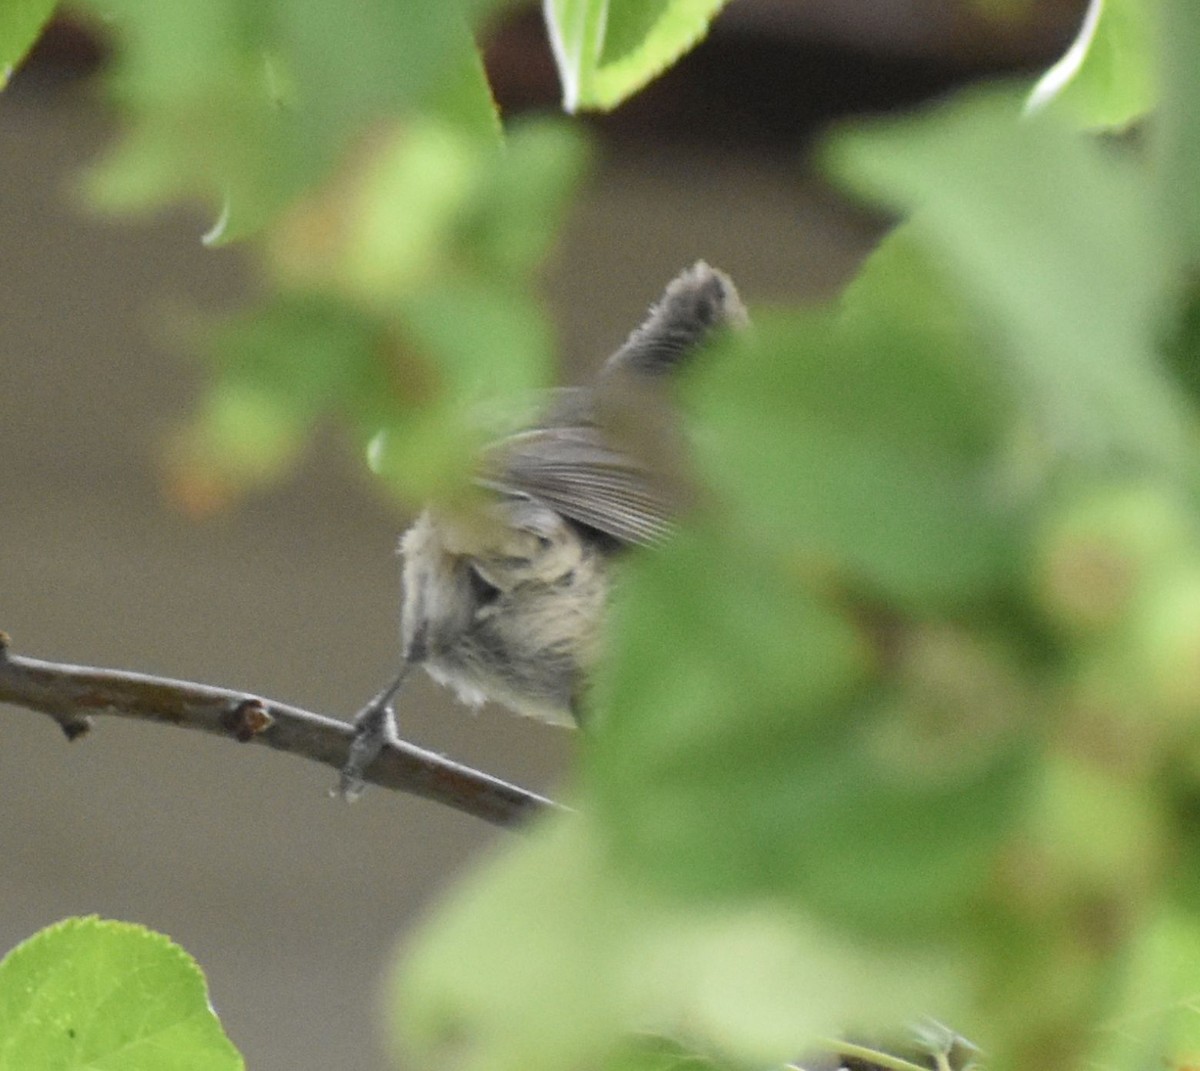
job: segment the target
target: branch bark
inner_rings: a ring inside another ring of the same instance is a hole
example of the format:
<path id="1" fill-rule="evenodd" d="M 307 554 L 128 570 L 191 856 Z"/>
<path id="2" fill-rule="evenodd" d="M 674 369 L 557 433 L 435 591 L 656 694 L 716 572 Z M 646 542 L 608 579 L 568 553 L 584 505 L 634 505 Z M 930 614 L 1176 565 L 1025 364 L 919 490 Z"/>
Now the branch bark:
<path id="1" fill-rule="evenodd" d="M 70 740 L 88 731 L 94 716 L 118 716 L 197 730 L 243 742 L 258 743 L 342 770 L 355 732 L 348 722 L 237 691 L 136 673 L 64 664 L 27 658 L 11 653 L 8 637 L 0 631 L 0 701 L 43 713 L 55 720 Z M 558 806 L 548 799 L 403 741 L 389 742 L 362 775 L 367 782 L 437 802 L 501 827 L 511 827 Z"/>

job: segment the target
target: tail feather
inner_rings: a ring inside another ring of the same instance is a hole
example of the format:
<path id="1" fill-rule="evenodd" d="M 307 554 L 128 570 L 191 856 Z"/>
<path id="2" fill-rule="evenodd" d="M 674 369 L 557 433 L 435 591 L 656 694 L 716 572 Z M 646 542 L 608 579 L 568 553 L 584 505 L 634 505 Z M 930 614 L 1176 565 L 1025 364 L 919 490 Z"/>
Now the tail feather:
<path id="1" fill-rule="evenodd" d="M 672 280 L 643 323 L 635 329 L 621 348 L 606 361 L 605 373 L 627 370 L 654 375 L 670 373 L 715 331 L 723 327 L 742 327 L 747 321 L 747 313 L 730 278 L 701 260 Z"/>

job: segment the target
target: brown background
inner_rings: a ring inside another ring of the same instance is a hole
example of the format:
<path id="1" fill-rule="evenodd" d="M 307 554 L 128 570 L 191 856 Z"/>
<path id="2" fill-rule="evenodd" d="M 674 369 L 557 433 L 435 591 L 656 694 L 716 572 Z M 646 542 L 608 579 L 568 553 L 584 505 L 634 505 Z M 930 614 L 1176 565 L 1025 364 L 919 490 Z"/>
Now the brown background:
<path id="1" fill-rule="evenodd" d="M 172 510 L 161 495 L 154 458 L 165 430 L 191 406 L 203 375 L 173 341 L 184 310 L 233 308 L 251 292 L 251 276 L 240 254 L 199 245 L 209 221 L 180 211 L 152 222 L 105 224 L 72 209 L 71 181 L 111 134 L 111 119 L 86 76 L 92 42 L 61 27 L 0 102 L 0 623 L 22 653 L 224 684 L 348 716 L 391 671 L 400 585 L 392 548 L 405 519 L 377 496 L 353 453 L 327 429 L 294 480 L 227 515 L 198 525 Z M 352 808 L 327 799 L 331 772 L 257 748 L 107 718 L 90 737 L 68 747 L 49 719 L 7 707 L 0 711 L 0 949 L 67 914 L 94 912 L 158 927 L 186 946 L 208 971 L 214 1004 L 254 1071 L 335 1067 L 349 1071 L 389 1067 L 379 1029 L 379 983 L 398 937 L 479 854 L 506 835 L 442 808 L 376 790 Z M 675 270 L 701 256 L 731 272 L 750 303 L 832 294 L 870 244 L 877 229 L 806 176 L 801 153 L 810 133 L 841 108 L 874 110 L 932 94 L 981 67 L 1038 62 L 1060 47 L 1079 4 L 1035 5 L 1027 21 L 1000 34 L 951 14 L 953 4 L 743 2 L 735 4 L 707 45 L 626 112 L 597 125 L 604 151 L 544 280 L 567 360 L 586 369 L 618 343 Z M 513 780 L 549 792 L 570 767 L 571 735 L 488 709 L 474 718 L 423 678 L 407 691 L 401 714 L 408 738 Z M 501 98 L 514 109 L 548 103 L 554 92 L 537 21 L 519 20 L 501 34 L 490 55 Z"/>

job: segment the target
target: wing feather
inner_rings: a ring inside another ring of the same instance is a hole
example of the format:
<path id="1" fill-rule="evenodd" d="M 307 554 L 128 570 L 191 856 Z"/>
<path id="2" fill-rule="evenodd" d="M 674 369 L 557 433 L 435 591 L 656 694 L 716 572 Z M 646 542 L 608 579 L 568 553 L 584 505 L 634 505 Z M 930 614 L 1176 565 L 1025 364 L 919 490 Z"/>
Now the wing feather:
<path id="1" fill-rule="evenodd" d="M 675 509 L 663 488 L 659 487 L 645 469 L 606 442 L 598 427 L 577 426 L 537 428 L 514 435 L 500 444 L 486 465 L 479 482 L 500 493 L 525 496 L 539 500 L 569 518 L 627 544 L 650 545 L 663 541 L 671 532 Z"/>
<path id="2" fill-rule="evenodd" d="M 700 260 L 679 274 L 668 286 L 644 322 L 606 363 L 595 388 L 560 388 L 550 396 L 548 408 L 535 426 L 504 439 L 485 458 L 479 482 L 497 493 L 536 499 L 570 519 L 626 544 L 654 545 L 669 536 L 678 513 L 681 488 L 677 479 L 671 492 L 670 421 L 663 421 L 654 398 L 655 381 L 679 366 L 718 328 L 743 326 L 746 312 L 729 277 Z M 615 407 L 623 415 L 606 434 L 597 415 L 624 393 L 623 403 Z M 621 441 L 618 427 L 628 435 L 624 452 L 613 444 Z M 641 459 L 654 463 L 653 472 Z"/>

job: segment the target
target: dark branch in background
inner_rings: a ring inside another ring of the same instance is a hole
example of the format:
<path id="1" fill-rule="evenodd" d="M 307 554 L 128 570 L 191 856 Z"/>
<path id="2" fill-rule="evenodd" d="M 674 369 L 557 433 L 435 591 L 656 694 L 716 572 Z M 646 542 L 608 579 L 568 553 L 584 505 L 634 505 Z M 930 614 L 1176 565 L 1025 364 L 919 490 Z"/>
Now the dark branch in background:
<path id="1" fill-rule="evenodd" d="M 12 703 L 51 716 L 71 740 L 89 731 L 92 716 L 112 715 L 199 730 L 243 742 L 258 743 L 342 770 L 345 766 L 355 731 L 350 723 L 285 704 L 226 689 L 134 673 L 69 665 L 20 657 L 10 651 L 8 637 L 0 631 L 0 703 Z M 422 797 L 500 826 L 511 827 L 557 806 L 547 799 L 403 741 L 389 741 L 363 774 L 365 782 Z"/>

